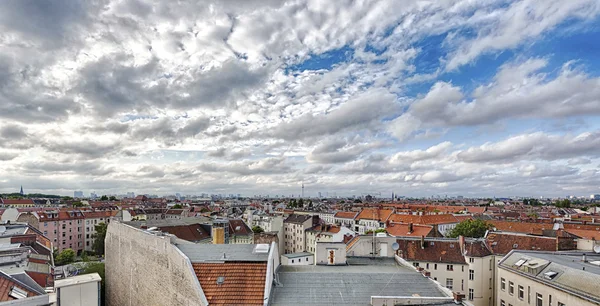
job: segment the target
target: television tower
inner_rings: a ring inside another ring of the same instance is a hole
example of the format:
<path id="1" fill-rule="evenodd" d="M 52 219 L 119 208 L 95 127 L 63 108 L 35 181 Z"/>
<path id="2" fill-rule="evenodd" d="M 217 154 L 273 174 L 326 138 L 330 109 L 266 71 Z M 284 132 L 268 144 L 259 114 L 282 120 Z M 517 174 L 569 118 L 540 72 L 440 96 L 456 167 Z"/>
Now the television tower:
<path id="1" fill-rule="evenodd" d="M 304 184 L 302 181 L 302 198 L 304 198 Z"/>

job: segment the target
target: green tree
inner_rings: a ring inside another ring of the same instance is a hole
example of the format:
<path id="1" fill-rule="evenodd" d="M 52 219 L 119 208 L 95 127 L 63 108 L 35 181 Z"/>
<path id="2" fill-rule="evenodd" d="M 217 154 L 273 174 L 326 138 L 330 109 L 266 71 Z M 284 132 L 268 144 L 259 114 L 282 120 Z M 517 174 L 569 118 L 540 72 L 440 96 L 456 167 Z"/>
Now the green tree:
<path id="1" fill-rule="evenodd" d="M 117 201 L 117 198 L 114 196 L 110 196 L 109 199 L 109 201 Z"/>
<path id="2" fill-rule="evenodd" d="M 76 257 L 76 254 L 74 250 L 70 249 L 66 249 L 61 252 L 58 255 L 55 259 L 55 264 L 59 266 L 69 264 L 74 262 Z"/>
<path id="3" fill-rule="evenodd" d="M 96 225 L 95 224 L 95 229 L 96 233 L 92 235 L 94 239 L 95 239 L 93 245 L 93 249 L 96 255 L 100 256 L 104 255 L 105 241 L 106 234 L 107 228 L 107 224 L 102 222 Z"/>
<path id="4" fill-rule="evenodd" d="M 448 237 L 455 238 L 459 236 L 478 238 L 480 238 L 484 236 L 487 230 L 491 229 L 492 225 L 482 220 L 474 219 L 476 220 L 466 220 L 461 222 L 453 229 L 452 229 L 448 235 Z"/>
<path id="5" fill-rule="evenodd" d="M 88 256 L 86 252 L 87 251 L 83 251 L 81 255 L 81 260 L 84 262 L 88 262 L 89 260 Z"/>
<path id="6" fill-rule="evenodd" d="M 253 228 L 252 226 L 252 231 L 255 233 L 262 233 L 265 231 L 261 228 L 263 227 L 258 226 L 254 226 Z"/>
<path id="7" fill-rule="evenodd" d="M 103 263 L 97 262 L 99 263 L 89 263 L 85 268 L 82 273 L 83 274 L 87 274 L 98 273 L 102 279 L 101 282 L 101 293 L 100 291 L 101 299 L 101 305 L 105 305 L 105 264 Z"/>
<path id="8" fill-rule="evenodd" d="M 571 206 L 571 201 L 568 199 L 564 199 L 562 200 L 558 200 L 555 204 L 556 207 L 563 208 L 570 208 Z"/>
<path id="9" fill-rule="evenodd" d="M 75 201 L 77 202 L 73 202 L 72 205 L 74 207 L 82 207 L 85 205 L 80 201 Z"/>
<path id="10" fill-rule="evenodd" d="M 305 207 L 304 206 L 304 201 L 301 197 L 298 201 L 297 206 L 301 208 Z"/>
<path id="11" fill-rule="evenodd" d="M 181 209 L 184 207 L 180 204 L 176 204 L 172 206 L 172 209 Z"/>
<path id="12" fill-rule="evenodd" d="M 355 199 L 354 202 L 355 203 L 361 203 L 363 202 L 359 199 Z"/>
<path id="13" fill-rule="evenodd" d="M 108 201 L 109 200 L 108 196 L 104 195 L 102 196 L 101 196 L 100 200 L 103 201 Z"/>

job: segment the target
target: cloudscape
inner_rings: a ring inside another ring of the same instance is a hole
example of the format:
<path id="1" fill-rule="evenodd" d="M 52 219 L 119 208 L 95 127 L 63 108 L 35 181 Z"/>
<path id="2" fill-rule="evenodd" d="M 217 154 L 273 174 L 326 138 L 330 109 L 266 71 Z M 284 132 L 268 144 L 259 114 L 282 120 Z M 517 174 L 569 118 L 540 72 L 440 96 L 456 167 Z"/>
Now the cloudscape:
<path id="1" fill-rule="evenodd" d="M 268 1 L 262 0 L 192 1 L 7 1 L 0 1 L 0 192 L 17 192 L 22 184 L 26 191 L 71 195 L 74 189 L 105 194 L 133 191 L 154 194 L 211 192 L 229 194 L 299 194 L 303 183 L 308 197 L 325 192 L 346 195 L 373 193 L 425 196 L 436 194 L 472 196 L 558 196 L 600 194 L 600 4 L 597 0 L 467 1 Z"/>

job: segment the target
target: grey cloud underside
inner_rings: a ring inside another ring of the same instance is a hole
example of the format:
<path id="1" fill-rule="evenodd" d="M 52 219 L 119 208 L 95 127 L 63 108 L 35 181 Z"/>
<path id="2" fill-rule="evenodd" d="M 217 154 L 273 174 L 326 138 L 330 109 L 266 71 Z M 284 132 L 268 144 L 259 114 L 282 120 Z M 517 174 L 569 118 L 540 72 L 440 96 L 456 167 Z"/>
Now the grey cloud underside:
<path id="1" fill-rule="evenodd" d="M 550 190 L 554 192 L 587 191 L 599 185 L 600 134 L 593 122 L 600 114 L 600 79 L 574 59 L 549 75 L 550 57 L 515 57 L 499 67 L 489 80 L 474 80 L 473 87 L 461 86 L 445 77 L 485 57 L 537 41 L 567 21 L 577 25 L 597 19 L 600 7 L 594 0 L 502 1 L 435 1 L 425 5 L 418 1 L 344 1 L 332 3 L 309 1 L 174 1 L 144 0 L 69 2 L 1 0 L 0 5 L 0 159 L 4 172 L 0 178 L 0 193 L 20 184 L 67 194 L 72 188 L 113 192 L 128 190 L 153 193 L 226 191 L 256 193 L 298 193 L 299 182 L 304 181 L 313 194 L 318 189 L 347 194 L 396 189 L 415 196 L 448 191 L 467 195 L 476 192 Z M 558 127 L 540 132 L 521 130 L 507 137 L 507 121 L 543 119 Z M 428 50 L 421 42 L 432 35 L 442 37 L 442 52 L 427 72 L 422 70 L 420 61 Z M 495 135 L 495 142 L 455 138 L 454 130 L 479 128 Z M 347 51 L 331 68 L 310 70 L 310 64 L 338 49 Z M 427 84 L 428 89 L 408 97 L 412 85 Z M 293 70 L 308 61 L 307 69 Z"/>

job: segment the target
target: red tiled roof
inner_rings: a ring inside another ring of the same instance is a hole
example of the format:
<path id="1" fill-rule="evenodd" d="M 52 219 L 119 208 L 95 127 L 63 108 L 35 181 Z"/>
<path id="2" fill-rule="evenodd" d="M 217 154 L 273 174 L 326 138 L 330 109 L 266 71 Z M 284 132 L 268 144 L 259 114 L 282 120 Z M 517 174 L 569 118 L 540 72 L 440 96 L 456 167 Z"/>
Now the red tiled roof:
<path id="1" fill-rule="evenodd" d="M 549 230 L 553 229 L 553 224 L 536 223 L 518 222 L 492 220 L 488 221 L 499 231 L 520 233 L 541 235 L 544 230 Z"/>
<path id="2" fill-rule="evenodd" d="M 224 263 L 192 263 L 194 270 L 208 301 L 209 305 L 264 305 L 264 292 L 266 277 L 267 263 L 235 262 L 226 262 Z M 217 284 L 217 279 L 221 276 L 225 278 L 222 284 Z"/>
<path id="3" fill-rule="evenodd" d="M 230 230 L 229 228 L 230 235 L 240 235 L 244 236 L 251 235 L 252 231 L 244 221 L 240 219 L 230 219 L 229 222 Z"/>
<path id="4" fill-rule="evenodd" d="M 27 292 L 27 296 L 30 297 L 40 295 L 35 293 L 16 283 L 16 281 L 9 276 L 3 273 L 0 273 L 0 302 L 4 302 L 8 301 L 17 300 L 9 295 L 11 291 L 13 286 L 14 286 Z"/>
<path id="5" fill-rule="evenodd" d="M 369 220 L 377 220 L 381 222 L 383 222 L 387 221 L 391 214 L 393 214 L 393 210 L 387 209 L 380 209 L 364 208 L 359 214 L 356 218 L 356 220 L 366 219 Z"/>
<path id="6" fill-rule="evenodd" d="M 581 238 L 586 239 L 591 239 L 600 240 L 600 231 L 589 230 L 569 229 L 565 229 L 565 232 L 569 233 Z"/>
<path id="7" fill-rule="evenodd" d="M 394 223 L 390 223 L 386 228 L 387 233 L 392 236 L 397 237 L 415 237 L 428 236 L 433 229 L 433 226 L 421 225 L 412 225 L 412 232 L 409 231 L 409 224 Z"/>
<path id="8" fill-rule="evenodd" d="M 339 211 L 341 212 L 337 212 L 334 216 L 334 218 L 340 218 L 351 219 L 355 219 L 358 213 L 356 212 L 351 212 Z"/>
<path id="9" fill-rule="evenodd" d="M 402 223 L 409 223 L 425 225 L 450 224 L 448 223 L 458 223 L 467 219 L 471 219 L 471 216 L 463 216 L 457 217 L 451 214 L 422 215 L 410 215 L 394 214 L 390 216 L 389 220 L 393 222 Z"/>
<path id="10" fill-rule="evenodd" d="M 5 205 L 28 205 L 35 204 L 35 202 L 31 199 L 1 199 L 2 203 Z"/>
<path id="11" fill-rule="evenodd" d="M 458 241 L 449 241 L 435 240 L 433 241 L 425 240 L 425 247 L 421 248 L 421 241 L 413 239 L 403 239 L 401 238 L 397 240 L 399 247 L 399 251 L 400 257 L 410 261 L 432 262 L 449 263 L 456 263 L 465 264 L 464 256 L 462 255 Z"/>
<path id="12" fill-rule="evenodd" d="M 512 249 L 523 250 L 548 251 L 557 251 L 557 242 L 556 238 L 535 236 L 518 234 L 492 232 L 488 234 L 487 239 L 488 245 L 494 254 L 508 254 Z"/>
<path id="13" fill-rule="evenodd" d="M 169 233 L 181 239 L 193 242 L 195 242 L 210 238 L 210 234 L 199 224 L 193 224 L 189 225 L 185 225 L 171 226 L 159 227 L 160 231 Z"/>

